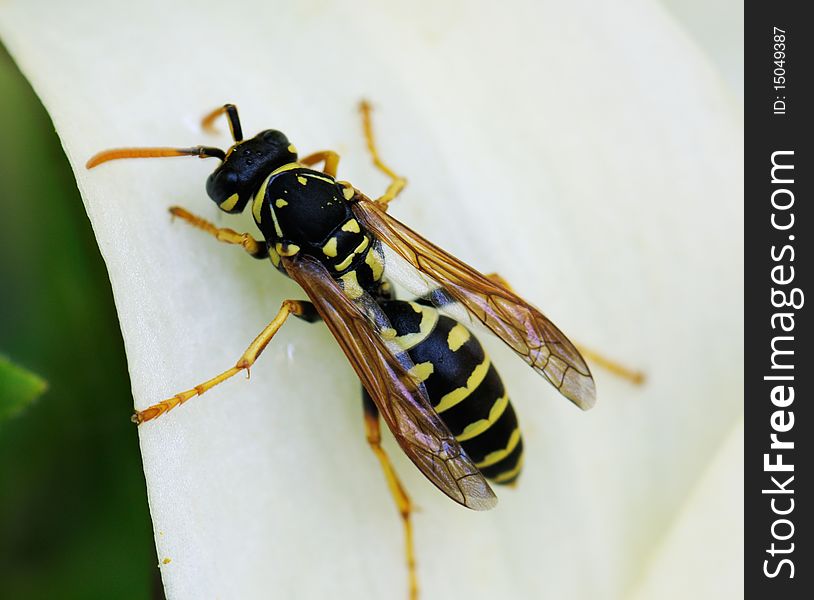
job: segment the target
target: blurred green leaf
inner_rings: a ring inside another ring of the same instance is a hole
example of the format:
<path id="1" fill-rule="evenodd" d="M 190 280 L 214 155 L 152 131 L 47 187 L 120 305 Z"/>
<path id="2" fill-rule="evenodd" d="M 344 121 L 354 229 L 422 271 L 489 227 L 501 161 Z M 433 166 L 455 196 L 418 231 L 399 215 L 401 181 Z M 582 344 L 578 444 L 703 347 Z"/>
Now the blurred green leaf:
<path id="1" fill-rule="evenodd" d="M 23 417 L 4 423 L 0 443 L 0 599 L 57 598 L 61 600 L 141 600 L 152 597 L 153 575 L 158 573 L 136 429 L 129 421 L 132 398 L 121 336 L 106 271 L 72 173 L 52 123 L 36 95 L 0 45 L 0 222 L 4 226 L 0 238 L 0 344 L 2 351 L 49 382 L 41 401 L 30 404 Z"/>
<path id="2" fill-rule="evenodd" d="M 0 355 L 0 422 L 15 416 L 32 403 L 47 389 L 47 383 L 42 378 L 19 366 L 14 364 L 4 356 Z"/>

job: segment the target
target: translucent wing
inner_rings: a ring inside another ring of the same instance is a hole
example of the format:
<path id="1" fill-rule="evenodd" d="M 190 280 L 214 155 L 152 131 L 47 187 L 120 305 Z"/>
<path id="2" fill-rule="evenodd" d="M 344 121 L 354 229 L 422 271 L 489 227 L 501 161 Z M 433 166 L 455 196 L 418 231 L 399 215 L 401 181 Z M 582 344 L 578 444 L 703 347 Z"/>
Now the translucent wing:
<path id="1" fill-rule="evenodd" d="M 358 221 L 399 256 L 421 272 L 436 281 L 448 295 L 461 304 L 478 320 L 499 337 L 566 397 L 585 411 L 595 404 L 595 386 L 589 368 L 579 352 L 563 333 L 537 309 L 502 285 L 490 279 L 430 242 L 383 211 L 377 204 L 363 197 L 351 206 Z"/>
<path id="2" fill-rule="evenodd" d="M 422 384 L 409 373 L 412 363 L 407 355 L 391 349 L 376 330 L 387 320 L 372 300 L 362 305 L 350 299 L 322 265 L 310 256 L 283 257 L 283 263 L 288 273 L 304 290 L 344 352 L 401 448 L 429 480 L 456 502 L 474 510 L 485 510 L 495 506 L 497 499 L 485 479 L 432 408 Z"/>

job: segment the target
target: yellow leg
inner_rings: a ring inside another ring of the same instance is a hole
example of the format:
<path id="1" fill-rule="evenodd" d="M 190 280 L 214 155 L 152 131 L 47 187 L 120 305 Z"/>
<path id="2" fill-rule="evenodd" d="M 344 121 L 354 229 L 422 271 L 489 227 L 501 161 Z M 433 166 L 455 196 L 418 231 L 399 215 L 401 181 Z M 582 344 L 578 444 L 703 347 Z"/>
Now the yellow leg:
<path id="1" fill-rule="evenodd" d="M 254 340 L 233 367 L 211 379 L 190 389 L 135 413 L 132 418 L 133 422 L 139 424 L 156 418 L 194 397 L 201 395 L 210 389 L 232 377 L 244 369 L 248 371 L 290 314 L 299 315 L 307 313 L 307 307 L 297 300 L 284 300 L 278 314 Z"/>
<path id="2" fill-rule="evenodd" d="M 631 369 L 617 362 L 579 344 L 574 344 L 586 360 L 592 362 L 617 376 L 627 380 L 636 385 L 642 384 L 645 380 L 645 375 L 640 371 Z M 497 273 L 486 274 L 487 278 L 500 285 L 512 291 L 514 291 L 506 279 Z"/>
<path id="3" fill-rule="evenodd" d="M 396 198 L 406 185 L 407 180 L 397 174 L 381 161 L 376 145 L 372 125 L 371 116 L 372 108 L 369 102 L 364 100 L 360 102 L 359 108 L 362 116 L 362 120 L 364 135 L 368 149 L 372 157 L 374 165 L 391 179 L 391 182 L 383 195 L 375 200 L 382 205 L 385 210 L 389 202 Z"/>
<path id="4" fill-rule="evenodd" d="M 181 207 L 174 206 L 169 209 L 171 214 L 175 217 L 181 218 L 189 224 L 213 236 L 219 241 L 230 244 L 240 245 L 249 254 L 257 258 L 264 258 L 268 256 L 268 251 L 265 244 L 257 241 L 248 233 L 240 233 L 228 228 L 219 228 L 204 219 L 193 214 Z"/>
<path id="5" fill-rule="evenodd" d="M 340 159 L 339 154 L 333 151 L 320 151 L 307 156 L 299 160 L 300 163 L 306 166 L 312 166 L 322 161 L 324 164 L 322 171 L 331 177 L 335 178 L 337 174 L 339 159 Z"/>
<path id="6" fill-rule="evenodd" d="M 589 363 L 592 362 L 613 374 L 630 382 L 636 385 L 644 384 L 645 376 L 641 371 L 633 370 L 617 362 L 579 344 L 574 344 L 582 355 Z"/>
<path id="7" fill-rule="evenodd" d="M 365 392 L 363 396 L 365 428 L 368 442 L 372 450 L 378 459 L 385 476 L 389 489 L 393 497 L 402 520 L 404 529 L 406 557 L 408 576 L 408 594 L 409 600 L 418 600 L 418 585 L 411 518 L 413 508 L 410 500 L 397 476 L 389 458 L 381 446 L 381 440 L 378 410 Z"/>

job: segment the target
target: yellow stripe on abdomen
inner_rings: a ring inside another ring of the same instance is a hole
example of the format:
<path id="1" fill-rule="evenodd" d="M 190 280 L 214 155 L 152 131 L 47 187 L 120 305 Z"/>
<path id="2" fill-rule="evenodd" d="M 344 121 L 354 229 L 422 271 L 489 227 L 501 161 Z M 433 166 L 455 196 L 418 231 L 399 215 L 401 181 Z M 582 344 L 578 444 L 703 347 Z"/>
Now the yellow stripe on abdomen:
<path id="1" fill-rule="evenodd" d="M 516 466 L 510 470 L 502 473 L 494 477 L 493 480 L 496 483 L 502 483 L 510 481 L 514 479 L 518 476 L 522 469 L 524 460 L 524 455 L 521 455 L 517 462 Z"/>
<path id="2" fill-rule="evenodd" d="M 435 411 L 440 414 L 466 399 L 480 384 L 486 376 L 490 366 L 490 358 L 485 354 L 483 362 L 478 365 L 472 372 L 467 381 L 466 385 L 458 388 L 444 395 L 437 406 L 435 406 Z"/>
<path id="3" fill-rule="evenodd" d="M 516 428 L 512 433 L 505 448 L 489 453 L 483 460 L 475 465 L 477 468 L 482 469 L 498 463 L 509 455 L 513 451 L 520 441 L 521 435 L 519 428 Z"/>
<path id="4" fill-rule="evenodd" d="M 488 418 L 479 420 L 467 426 L 462 433 L 456 436 L 456 440 L 460 442 L 472 439 L 489 429 L 502 415 L 509 403 L 508 393 L 507 393 L 497 400 L 490 410 Z"/>
<path id="5" fill-rule="evenodd" d="M 415 312 L 421 314 L 421 320 L 419 324 L 419 331 L 411 333 L 406 333 L 400 336 L 394 338 L 395 343 L 403 350 L 408 350 L 416 346 L 422 342 L 432 333 L 438 322 L 439 316 L 438 311 L 433 308 L 420 305 L 414 302 L 409 302 Z"/>

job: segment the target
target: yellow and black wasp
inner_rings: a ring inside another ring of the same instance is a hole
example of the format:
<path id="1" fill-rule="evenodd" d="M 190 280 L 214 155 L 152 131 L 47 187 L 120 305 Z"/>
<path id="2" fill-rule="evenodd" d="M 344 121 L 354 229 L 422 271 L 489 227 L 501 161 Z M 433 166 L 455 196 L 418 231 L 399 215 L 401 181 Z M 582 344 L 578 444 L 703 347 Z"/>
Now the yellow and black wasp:
<path id="1" fill-rule="evenodd" d="M 514 293 L 498 275 L 484 276 L 387 214 L 388 205 L 407 183 L 381 161 L 375 146 L 368 103 L 361 103 L 364 134 L 375 165 L 391 179 L 384 195 L 373 200 L 349 183 L 336 180 L 339 154 L 324 150 L 299 159 L 297 151 L 282 132 L 268 129 L 244 141 L 236 106 L 228 104 L 204 117 L 205 129 L 225 114 L 235 143 L 227 150 L 202 146 L 187 148 L 126 148 L 103 151 L 87 161 L 88 169 L 114 159 L 183 156 L 220 159 L 221 163 L 207 179 L 206 192 L 222 211 L 235 214 L 249 206 L 263 239 L 217 227 L 179 207 L 170 208 L 173 215 L 227 243 L 239 245 L 254 258 L 269 259 L 277 269 L 298 283 L 310 300 L 284 300 L 278 314 L 255 339 L 234 366 L 214 378 L 135 413 L 132 419 L 139 424 L 150 421 L 251 366 L 290 314 L 310 322 L 323 320 L 348 358 L 364 387 L 363 400 L 367 440 L 379 459 L 405 527 L 410 597 L 418 597 L 410 514 L 412 504 L 380 444 L 379 415 L 385 421 L 403 451 L 432 483 L 456 502 L 474 510 L 492 509 L 497 500 L 486 479 L 502 484 L 514 482 L 521 471 L 523 447 L 518 422 L 501 379 L 478 340 L 461 322 L 440 313 L 438 308 L 463 307 L 470 316 L 497 335 L 563 395 L 584 410 L 595 404 L 595 384 L 585 359 L 560 330 L 538 310 Z M 413 302 L 395 300 L 386 277 L 391 260 L 405 262 L 430 283 L 426 295 Z"/>

